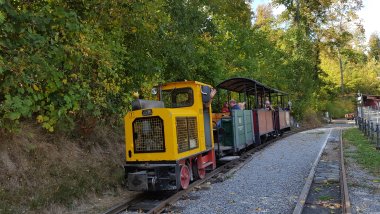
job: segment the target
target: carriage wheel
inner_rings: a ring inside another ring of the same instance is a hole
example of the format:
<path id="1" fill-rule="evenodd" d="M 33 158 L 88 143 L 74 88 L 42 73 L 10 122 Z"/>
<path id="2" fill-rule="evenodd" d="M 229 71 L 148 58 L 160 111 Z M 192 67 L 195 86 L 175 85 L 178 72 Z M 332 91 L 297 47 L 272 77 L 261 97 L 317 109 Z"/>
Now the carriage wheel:
<path id="1" fill-rule="evenodd" d="M 182 189 L 187 189 L 189 185 L 190 181 L 190 172 L 188 166 L 184 165 L 181 166 L 180 175 L 180 180 Z"/>

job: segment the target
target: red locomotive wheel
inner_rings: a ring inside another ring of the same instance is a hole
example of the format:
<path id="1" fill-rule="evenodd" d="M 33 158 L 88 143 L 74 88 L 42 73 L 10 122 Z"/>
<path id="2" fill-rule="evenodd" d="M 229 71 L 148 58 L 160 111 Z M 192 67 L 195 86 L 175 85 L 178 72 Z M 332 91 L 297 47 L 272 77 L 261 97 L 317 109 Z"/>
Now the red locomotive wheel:
<path id="1" fill-rule="evenodd" d="M 190 172 L 188 166 L 184 165 L 182 165 L 180 172 L 180 180 L 182 189 L 187 189 L 189 185 L 190 181 Z"/>
<path id="2" fill-rule="evenodd" d="M 205 178 L 206 172 L 205 168 L 200 168 L 202 169 L 198 169 L 198 174 L 200 179 L 201 179 Z"/>

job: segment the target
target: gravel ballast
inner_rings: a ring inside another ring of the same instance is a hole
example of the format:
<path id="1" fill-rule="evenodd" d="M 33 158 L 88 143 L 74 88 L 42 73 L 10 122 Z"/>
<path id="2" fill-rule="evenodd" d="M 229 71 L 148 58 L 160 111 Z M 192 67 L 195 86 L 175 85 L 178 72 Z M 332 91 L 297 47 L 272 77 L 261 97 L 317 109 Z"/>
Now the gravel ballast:
<path id="1" fill-rule="evenodd" d="M 208 190 L 200 190 L 191 192 L 186 199 L 176 202 L 173 206 L 174 210 L 181 213 L 292 213 L 303 186 L 313 164 L 321 150 L 330 136 L 332 129 L 316 129 L 296 134 L 281 140 L 271 145 L 254 155 L 253 159 L 228 179 L 221 183 L 212 184 Z M 335 129 L 331 135 L 335 135 Z"/>
<path id="2" fill-rule="evenodd" d="M 356 163 L 356 161 L 350 157 L 346 157 L 347 167 L 347 174 L 349 194 L 351 205 L 351 210 L 353 214 L 366 213 L 380 214 L 380 178 L 373 175 Z"/>

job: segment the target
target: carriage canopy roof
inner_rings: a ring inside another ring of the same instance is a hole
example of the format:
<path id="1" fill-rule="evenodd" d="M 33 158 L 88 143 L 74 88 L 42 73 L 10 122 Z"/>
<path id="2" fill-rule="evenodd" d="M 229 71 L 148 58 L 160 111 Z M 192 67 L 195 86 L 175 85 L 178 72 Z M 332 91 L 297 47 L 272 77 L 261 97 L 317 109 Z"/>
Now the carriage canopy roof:
<path id="1" fill-rule="evenodd" d="M 246 78 L 232 78 L 224 81 L 220 83 L 215 88 L 222 89 L 239 93 L 245 93 L 248 95 L 255 95 L 256 93 L 255 91 L 257 90 L 257 94 L 261 96 L 264 94 L 271 94 L 275 93 L 279 95 L 288 95 L 288 94 L 284 92 L 267 86 L 255 80 Z"/>

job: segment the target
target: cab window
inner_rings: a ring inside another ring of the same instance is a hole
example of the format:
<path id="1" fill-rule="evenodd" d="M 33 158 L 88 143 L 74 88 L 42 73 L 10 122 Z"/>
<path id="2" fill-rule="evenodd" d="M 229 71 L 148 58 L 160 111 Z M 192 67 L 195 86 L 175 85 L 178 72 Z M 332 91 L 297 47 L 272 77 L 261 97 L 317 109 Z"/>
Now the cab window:
<path id="1" fill-rule="evenodd" d="M 188 107 L 193 105 L 194 101 L 193 94 L 193 90 L 190 88 L 175 88 L 173 89 L 167 90 L 163 90 L 162 93 L 162 97 L 161 101 L 163 101 L 165 105 L 165 107 L 169 108 L 173 108 Z"/>

